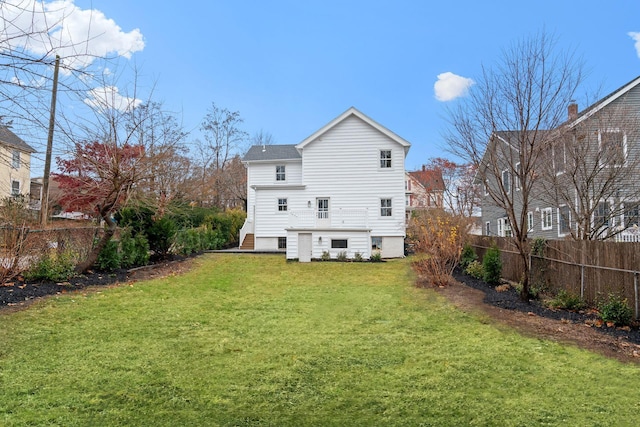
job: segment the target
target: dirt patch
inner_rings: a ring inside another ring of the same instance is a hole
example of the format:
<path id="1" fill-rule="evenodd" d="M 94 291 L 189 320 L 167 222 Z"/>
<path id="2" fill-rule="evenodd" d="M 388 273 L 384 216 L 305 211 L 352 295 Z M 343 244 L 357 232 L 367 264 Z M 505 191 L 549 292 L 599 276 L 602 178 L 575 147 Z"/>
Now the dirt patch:
<path id="1" fill-rule="evenodd" d="M 446 287 L 436 289 L 457 307 L 468 312 L 482 313 L 502 324 L 507 325 L 528 336 L 553 340 L 558 342 L 572 344 L 584 349 L 590 350 L 621 361 L 640 363 L 640 332 L 637 327 L 631 328 L 617 328 L 598 325 L 596 313 L 590 311 L 574 312 L 563 310 L 551 310 L 538 301 L 522 302 L 516 290 L 512 288 L 499 292 L 485 283 L 456 270 L 454 277 L 458 282 Z"/>

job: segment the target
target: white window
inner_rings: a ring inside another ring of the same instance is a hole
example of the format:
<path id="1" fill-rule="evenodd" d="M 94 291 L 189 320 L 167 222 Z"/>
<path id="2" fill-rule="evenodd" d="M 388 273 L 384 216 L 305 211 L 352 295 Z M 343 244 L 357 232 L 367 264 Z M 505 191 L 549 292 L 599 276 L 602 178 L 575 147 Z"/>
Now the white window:
<path id="1" fill-rule="evenodd" d="M 508 170 L 504 170 L 503 172 L 502 170 L 502 182 L 506 193 L 510 193 L 511 189 L 511 174 Z"/>
<path id="2" fill-rule="evenodd" d="M 20 151 L 14 149 L 12 152 L 12 168 L 15 169 L 19 169 L 20 167 L 21 160 L 20 155 Z"/>
<path id="3" fill-rule="evenodd" d="M 381 250 L 382 244 L 382 237 L 376 237 L 372 236 L 371 239 L 371 249 L 374 250 Z"/>
<path id="4" fill-rule="evenodd" d="M 550 230 L 553 228 L 552 215 L 552 208 L 546 208 L 541 211 L 541 216 L 542 230 Z"/>
<path id="5" fill-rule="evenodd" d="M 282 212 L 287 211 L 287 208 L 288 202 L 287 198 L 278 198 L 278 211 Z"/>
<path id="6" fill-rule="evenodd" d="M 558 210 L 558 235 L 561 236 L 569 234 L 571 230 L 571 212 L 569 207 L 563 204 Z"/>
<path id="7" fill-rule="evenodd" d="M 489 194 L 488 186 L 486 182 L 483 184 L 484 196 L 488 196 Z"/>
<path id="8" fill-rule="evenodd" d="M 391 168 L 392 163 L 391 162 L 391 150 L 380 150 L 380 168 Z"/>
<path id="9" fill-rule="evenodd" d="M 508 217 L 498 218 L 498 232 L 499 236 L 504 237 L 512 237 L 512 231 L 509 219 Z"/>
<path id="10" fill-rule="evenodd" d="M 640 202 L 627 202 L 624 206 L 624 225 L 626 228 L 635 226 L 640 227 Z"/>
<path id="11" fill-rule="evenodd" d="M 278 249 L 286 249 L 287 245 L 286 244 L 286 237 L 278 237 Z"/>
<path id="12" fill-rule="evenodd" d="M 566 149 L 564 141 L 559 141 L 553 144 L 552 158 L 554 170 L 556 174 L 560 174 L 566 172 Z"/>
<path id="13" fill-rule="evenodd" d="M 599 202 L 596 207 L 594 211 L 594 228 L 598 229 L 601 227 L 610 225 L 610 208 L 609 203 L 605 202 Z"/>
<path id="14" fill-rule="evenodd" d="M 520 181 L 521 167 L 521 163 L 516 163 L 515 168 L 516 173 L 514 179 L 514 186 L 517 192 L 518 191 L 519 191 L 521 186 Z"/>
<path id="15" fill-rule="evenodd" d="M 381 216 L 386 217 L 391 217 L 392 215 L 392 199 L 381 199 L 381 208 L 380 212 Z"/>
<path id="16" fill-rule="evenodd" d="M 18 181 L 12 180 L 11 183 L 11 192 L 12 196 L 15 196 L 20 195 L 20 182 Z"/>
<path id="17" fill-rule="evenodd" d="M 280 165 L 276 166 L 276 181 L 284 181 L 286 180 L 285 165 Z"/>
<path id="18" fill-rule="evenodd" d="M 529 232 L 533 232 L 534 228 L 534 216 L 533 212 L 528 212 L 527 215 L 527 231 Z"/>
<path id="19" fill-rule="evenodd" d="M 618 130 L 609 130 L 605 131 L 600 131 L 598 135 L 599 140 L 600 158 L 601 165 L 606 166 L 624 166 L 627 158 L 627 138 L 625 134 Z"/>
<path id="20" fill-rule="evenodd" d="M 316 200 L 317 208 L 317 218 L 320 219 L 328 219 L 329 217 L 329 199 L 325 198 L 319 198 Z"/>

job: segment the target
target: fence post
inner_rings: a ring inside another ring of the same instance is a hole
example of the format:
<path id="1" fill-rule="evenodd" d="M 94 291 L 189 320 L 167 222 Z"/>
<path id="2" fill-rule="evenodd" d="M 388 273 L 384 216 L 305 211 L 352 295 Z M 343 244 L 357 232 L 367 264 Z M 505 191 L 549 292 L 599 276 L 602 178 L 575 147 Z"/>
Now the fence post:
<path id="1" fill-rule="evenodd" d="M 635 319 L 637 320 L 639 317 L 639 310 L 638 289 L 638 282 L 639 272 L 635 270 L 634 275 L 634 284 L 635 304 Z"/>
<path id="2" fill-rule="evenodd" d="M 580 294 L 581 299 L 584 299 L 584 271 L 585 267 L 584 264 L 581 264 L 581 296 Z"/>

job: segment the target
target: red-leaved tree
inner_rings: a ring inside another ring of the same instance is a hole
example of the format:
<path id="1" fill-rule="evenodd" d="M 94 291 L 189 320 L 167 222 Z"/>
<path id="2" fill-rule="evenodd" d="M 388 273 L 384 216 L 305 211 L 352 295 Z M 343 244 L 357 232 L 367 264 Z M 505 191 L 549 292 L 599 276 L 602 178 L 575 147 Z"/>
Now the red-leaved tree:
<path id="1" fill-rule="evenodd" d="M 76 143 L 71 154 L 71 158 L 57 158 L 57 162 L 60 172 L 54 175 L 54 179 L 58 182 L 63 194 L 59 202 L 67 210 L 79 211 L 93 216 L 97 215 L 106 225 L 105 231 L 86 259 L 78 264 L 76 271 L 83 272 L 90 268 L 96 261 L 100 252 L 114 235 L 117 228 L 113 216 L 127 201 L 131 195 L 135 184 L 142 179 L 142 175 L 147 168 L 143 164 L 145 160 L 145 147 L 141 145 L 119 145 L 107 142 L 92 141 L 94 142 Z"/>

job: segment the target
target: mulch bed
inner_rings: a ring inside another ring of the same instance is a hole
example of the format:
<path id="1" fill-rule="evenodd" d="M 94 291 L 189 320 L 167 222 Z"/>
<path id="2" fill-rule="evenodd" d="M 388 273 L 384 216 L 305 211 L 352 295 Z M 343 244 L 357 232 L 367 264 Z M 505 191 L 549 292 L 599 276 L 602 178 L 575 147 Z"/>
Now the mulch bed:
<path id="1" fill-rule="evenodd" d="M 599 323 L 597 313 L 593 310 L 585 310 L 577 312 L 560 309 L 550 309 L 538 300 L 523 301 L 515 288 L 511 287 L 507 290 L 499 292 L 495 288 L 480 280 L 463 273 L 460 269 L 455 269 L 453 276 L 457 281 L 469 287 L 484 292 L 484 303 L 503 309 L 525 313 L 534 316 L 577 324 L 589 325 L 599 332 L 636 344 L 640 344 L 640 330 L 637 323 L 628 328 L 610 327 Z"/>

